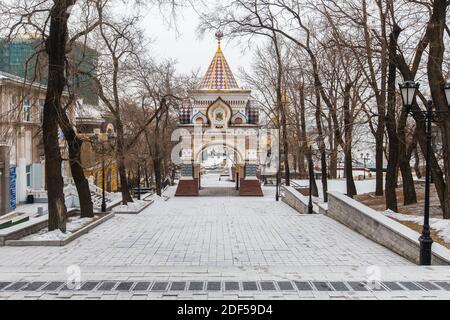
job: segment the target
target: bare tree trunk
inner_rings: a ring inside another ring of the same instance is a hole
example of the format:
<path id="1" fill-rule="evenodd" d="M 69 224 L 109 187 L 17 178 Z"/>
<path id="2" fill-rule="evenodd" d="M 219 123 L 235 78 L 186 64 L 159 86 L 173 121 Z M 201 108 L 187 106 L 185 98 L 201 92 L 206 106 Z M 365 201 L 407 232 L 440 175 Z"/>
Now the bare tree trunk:
<path id="1" fill-rule="evenodd" d="M 61 170 L 62 161 L 58 135 L 58 129 L 59 115 L 61 108 L 61 100 L 63 91 L 66 84 L 65 71 L 65 59 L 66 45 L 68 34 L 67 25 L 70 7 L 75 4 L 75 0 L 67 1 L 54 1 L 50 13 L 50 32 L 45 44 L 49 64 L 48 83 L 43 118 L 43 134 L 45 158 L 46 178 L 46 182 L 48 197 L 48 208 L 49 214 L 48 229 L 51 231 L 59 229 L 64 232 L 66 231 L 66 210 L 64 192 L 63 193 L 64 183 Z"/>
<path id="2" fill-rule="evenodd" d="M 122 201 L 123 205 L 127 205 L 129 202 L 133 202 L 129 189 L 128 181 L 125 164 L 124 143 L 124 136 L 123 125 L 121 121 L 117 121 L 116 128 L 117 126 L 117 138 L 116 155 L 116 159 L 118 163 L 118 168 L 119 176 L 121 187 Z"/>
<path id="3" fill-rule="evenodd" d="M 440 111 L 448 111 L 445 95 L 442 89 L 445 83 L 443 71 L 443 65 L 445 49 L 444 38 L 446 27 L 446 23 L 448 0 L 433 0 L 433 6 L 432 13 L 428 28 L 429 32 L 430 45 L 428 61 L 428 77 L 431 94 L 436 109 Z M 450 219 L 450 132 L 450 120 L 447 116 L 440 126 L 442 134 L 444 153 L 445 190 L 442 205 L 443 215 L 444 219 Z"/>
<path id="4" fill-rule="evenodd" d="M 69 159 L 72 176 L 74 180 L 78 194 L 80 204 L 81 218 L 90 218 L 94 217 L 94 210 L 88 181 L 85 176 L 81 161 L 81 149 L 83 141 L 82 141 L 77 137 L 75 132 L 71 126 L 67 127 L 63 125 L 61 126 L 68 144 L 69 154 Z"/>
<path id="5" fill-rule="evenodd" d="M 353 175 L 353 170 L 352 147 L 352 132 L 353 128 L 351 116 L 350 111 L 350 92 L 352 88 L 353 84 L 352 83 L 348 83 L 345 88 L 343 108 L 344 112 L 344 127 L 345 143 L 344 147 L 345 155 L 346 179 L 347 192 L 347 196 L 353 198 L 357 193 Z"/>
<path id="6" fill-rule="evenodd" d="M 416 144 L 416 148 L 414 150 L 414 160 L 415 158 L 414 168 L 416 175 L 418 179 L 422 179 L 422 174 L 420 168 L 420 159 L 418 150 L 418 146 Z"/>
<path id="7" fill-rule="evenodd" d="M 389 41 L 388 52 L 389 56 L 388 79 L 388 96 L 387 111 L 386 124 L 389 142 L 388 162 L 386 180 L 386 191 L 385 195 L 386 203 L 386 208 L 398 213 L 398 207 L 396 191 L 398 174 L 399 150 L 399 140 L 396 122 L 396 76 L 397 68 L 395 63 L 395 59 L 397 50 L 397 40 L 402 29 L 396 24 L 394 24 L 392 32 L 389 37 Z"/>
<path id="8" fill-rule="evenodd" d="M 321 101 L 320 97 L 320 93 L 318 89 L 315 90 L 316 98 L 316 110 L 315 115 L 316 125 L 318 133 L 318 145 L 321 156 L 321 176 L 323 192 L 324 202 L 327 203 L 328 201 L 328 183 L 327 170 L 326 151 L 324 137 L 323 133 L 322 120 L 321 118 L 322 114 L 320 105 Z"/>
<path id="9" fill-rule="evenodd" d="M 402 176 L 403 184 L 404 205 L 408 205 L 417 203 L 417 196 L 411 167 L 410 163 L 413 150 L 416 149 L 417 144 L 414 140 L 417 135 L 417 128 L 413 138 L 413 142 L 407 147 L 406 135 L 405 131 L 407 115 L 403 112 L 402 112 L 399 123 L 399 131 L 398 135 L 400 139 L 399 152 L 400 157 L 399 160 L 399 165 L 400 171 Z"/>

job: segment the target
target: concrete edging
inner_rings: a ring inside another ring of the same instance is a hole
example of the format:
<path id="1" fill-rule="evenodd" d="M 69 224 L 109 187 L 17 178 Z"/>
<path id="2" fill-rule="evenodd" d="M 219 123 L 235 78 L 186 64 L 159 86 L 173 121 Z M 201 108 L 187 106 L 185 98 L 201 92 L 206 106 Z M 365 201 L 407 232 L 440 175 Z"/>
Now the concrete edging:
<path id="1" fill-rule="evenodd" d="M 144 201 L 150 202 L 148 203 L 138 211 L 132 212 L 126 212 L 114 211 L 113 210 L 114 214 L 127 215 L 137 215 L 139 214 L 149 207 L 154 203 L 154 200 L 149 200 L 151 201 L 145 200 L 142 201 Z"/>
<path id="2" fill-rule="evenodd" d="M 35 218 L 29 221 L 6 229 L 0 230 L 0 247 L 5 246 L 7 241 L 16 240 L 37 232 L 38 231 L 48 226 L 48 214 Z M 77 212 L 77 209 L 70 209 L 67 214 L 70 216 Z"/>
<path id="3" fill-rule="evenodd" d="M 8 240 L 5 242 L 5 246 L 23 247 L 28 246 L 49 246 L 49 247 L 53 246 L 57 247 L 60 246 L 64 246 L 70 243 L 85 234 L 86 234 L 96 227 L 114 217 L 116 213 L 109 213 L 99 219 L 79 230 L 73 234 L 68 238 L 64 240 L 33 241 L 31 240 Z"/>
<path id="4" fill-rule="evenodd" d="M 420 245 L 419 240 L 420 234 L 398 222 L 393 220 L 378 212 L 338 192 L 329 192 L 329 199 L 327 216 L 341 223 L 371 240 L 387 248 L 405 258 L 417 264 L 419 263 L 419 259 Z M 432 250 L 432 261 L 433 265 L 450 265 L 450 250 L 439 244 L 434 243 Z"/>
<path id="5" fill-rule="evenodd" d="M 309 198 L 303 195 L 294 188 L 289 186 L 283 186 L 282 188 L 284 193 L 283 200 L 283 201 L 301 214 L 307 214 L 308 210 L 309 200 Z M 317 204 L 313 204 L 313 210 L 315 214 L 319 214 L 319 208 Z"/>

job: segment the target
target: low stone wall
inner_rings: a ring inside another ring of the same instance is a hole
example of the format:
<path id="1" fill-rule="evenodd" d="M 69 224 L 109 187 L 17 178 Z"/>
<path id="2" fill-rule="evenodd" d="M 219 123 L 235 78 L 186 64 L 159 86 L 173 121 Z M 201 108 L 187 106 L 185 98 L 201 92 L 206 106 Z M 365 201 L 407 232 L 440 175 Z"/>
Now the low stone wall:
<path id="1" fill-rule="evenodd" d="M 12 240 L 17 240 L 27 236 L 35 233 L 44 228 L 48 227 L 48 215 L 44 215 L 44 216 L 32 219 L 30 221 L 26 222 L 20 224 L 6 229 L 0 230 L 0 246 L 5 246 L 7 241 Z M 67 212 L 68 216 L 76 215 L 77 211 L 76 209 L 72 209 Z"/>
<path id="2" fill-rule="evenodd" d="M 284 202 L 293 208 L 297 211 L 302 214 L 307 214 L 308 212 L 309 198 L 303 195 L 294 188 L 289 186 L 283 186 L 282 188 L 283 198 L 283 202 Z M 319 208 L 314 203 L 313 208 L 314 213 L 318 213 L 319 212 Z"/>
<path id="3" fill-rule="evenodd" d="M 420 247 L 419 240 L 420 234 L 411 229 L 360 203 L 344 195 L 337 192 L 329 192 L 329 200 L 327 214 L 330 217 L 373 241 L 378 243 L 393 251 L 414 263 L 419 264 L 419 255 Z M 433 265 L 450 265 L 450 250 L 440 245 L 435 243 L 432 249 L 433 253 L 432 260 Z"/>

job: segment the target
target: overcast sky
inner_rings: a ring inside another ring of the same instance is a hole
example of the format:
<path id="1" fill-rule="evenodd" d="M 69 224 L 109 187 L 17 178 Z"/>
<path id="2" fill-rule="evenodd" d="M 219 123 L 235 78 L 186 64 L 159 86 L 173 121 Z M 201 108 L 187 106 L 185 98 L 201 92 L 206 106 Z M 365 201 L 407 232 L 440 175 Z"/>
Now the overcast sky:
<path id="1" fill-rule="evenodd" d="M 177 19 L 177 23 L 178 31 L 171 27 L 156 9 L 151 11 L 144 24 L 147 33 L 154 41 L 151 47 L 152 55 L 156 58 L 172 58 L 178 60 L 177 68 L 178 72 L 186 74 L 192 71 L 200 71 L 201 77 L 205 73 L 217 49 L 217 42 L 213 32 L 207 33 L 204 37 L 200 37 L 197 28 L 199 21 L 199 15 L 191 8 L 185 8 Z M 242 50 L 243 45 L 235 40 L 225 39 L 222 43 L 222 48 L 225 56 L 234 74 L 238 78 L 239 69 L 243 67 L 248 71 L 252 55 L 251 50 L 246 49 Z"/>

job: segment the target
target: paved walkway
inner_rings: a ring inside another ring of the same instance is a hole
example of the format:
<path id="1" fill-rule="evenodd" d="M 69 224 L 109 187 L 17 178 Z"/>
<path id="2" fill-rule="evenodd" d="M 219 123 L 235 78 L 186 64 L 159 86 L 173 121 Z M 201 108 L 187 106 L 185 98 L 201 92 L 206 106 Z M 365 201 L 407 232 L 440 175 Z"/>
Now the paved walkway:
<path id="1" fill-rule="evenodd" d="M 249 299 L 280 298 L 406 298 L 450 298 L 447 283 L 450 279 L 450 268 L 419 268 L 397 255 L 324 216 L 318 215 L 311 216 L 301 215 L 285 204 L 274 202 L 274 189 L 266 188 L 264 198 L 213 197 L 187 198 L 172 198 L 168 201 L 159 200 L 138 216 L 117 216 L 64 248 L 44 247 L 0 247 L 0 298 L 94 298 L 196 298 Z M 77 270 L 81 271 L 82 290 L 64 290 L 63 284 Z M 361 290 L 358 283 L 380 277 L 385 283 L 377 290 Z M 394 291 L 388 286 L 393 281 L 401 288 Z M 166 194 L 172 197 L 175 189 L 170 187 Z"/>

